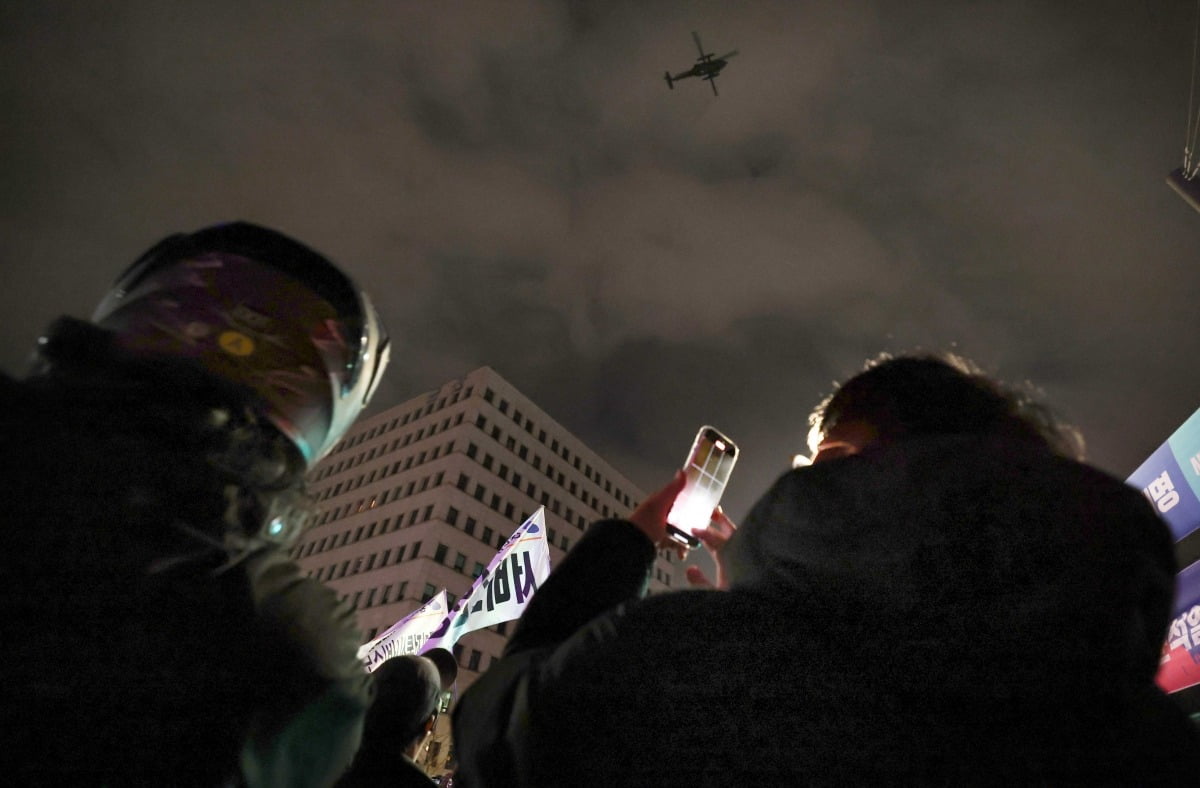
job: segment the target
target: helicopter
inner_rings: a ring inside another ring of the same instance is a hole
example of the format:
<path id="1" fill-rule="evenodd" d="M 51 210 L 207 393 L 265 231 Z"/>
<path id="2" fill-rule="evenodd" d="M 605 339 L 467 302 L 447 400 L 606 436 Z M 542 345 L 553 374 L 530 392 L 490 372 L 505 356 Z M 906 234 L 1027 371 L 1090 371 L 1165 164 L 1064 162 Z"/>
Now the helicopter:
<path id="1" fill-rule="evenodd" d="M 738 54 L 737 49 L 719 57 L 714 57 L 713 53 L 706 53 L 697 33 L 693 31 L 692 36 L 698 48 L 700 55 L 696 63 L 689 70 L 673 75 L 668 70 L 664 75 L 669 88 L 673 89 L 675 81 L 689 77 L 698 77 L 710 82 L 714 95 L 719 95 L 714 80 L 726 65 L 729 58 Z"/>

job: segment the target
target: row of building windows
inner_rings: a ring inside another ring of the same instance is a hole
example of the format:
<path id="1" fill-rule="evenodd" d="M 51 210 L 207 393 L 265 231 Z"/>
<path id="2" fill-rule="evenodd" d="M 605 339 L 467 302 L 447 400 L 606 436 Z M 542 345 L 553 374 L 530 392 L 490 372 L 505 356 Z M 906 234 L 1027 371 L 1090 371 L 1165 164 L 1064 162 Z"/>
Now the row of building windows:
<path id="1" fill-rule="evenodd" d="M 402 484 L 391 490 L 385 490 L 381 492 L 335 508 L 322 513 L 315 525 L 323 525 L 343 518 L 350 515 L 370 510 L 415 494 L 440 486 L 444 478 L 444 472 L 440 471 L 435 474 L 418 479 L 410 480 L 407 485 Z"/>
<path id="2" fill-rule="evenodd" d="M 577 498 L 580 502 L 607 517 L 613 514 L 606 503 L 601 503 L 596 495 L 590 495 L 573 480 L 569 479 L 549 462 L 543 463 L 540 455 L 533 453 L 531 458 L 526 446 L 516 444 L 513 436 L 508 436 L 503 445 L 544 475 L 553 483 Z M 471 442 L 466 451 L 468 457 L 476 461 L 487 470 L 491 471 L 519 489 L 523 479 L 519 473 L 511 472 L 507 465 L 497 463 L 489 453 L 484 452 L 480 457 L 480 448 Z M 588 518 L 581 514 L 577 514 L 569 507 L 560 507 L 566 510 L 561 512 L 558 499 L 552 499 L 546 491 L 536 494 L 536 486 L 531 482 L 527 482 L 525 490 L 527 495 L 566 519 L 578 525 L 581 530 L 586 528 Z M 490 435 L 500 445 L 504 437 L 499 428 L 493 425 Z M 479 413 L 475 425 L 485 432 L 487 424 L 486 417 Z"/>
<path id="3" fill-rule="evenodd" d="M 316 536 L 292 549 L 293 557 L 297 559 L 354 543 L 406 527 L 430 520 L 433 514 L 434 504 L 429 504 L 424 507 L 418 507 L 408 512 L 407 516 L 402 514 L 394 518 L 389 517 L 337 533 L 324 536 L 319 539 Z M 440 484 L 440 473 L 433 478 Z"/>
<path id="4" fill-rule="evenodd" d="M 548 461 L 543 466 L 542 457 L 534 452 L 531 459 L 527 446 L 518 443 L 513 435 L 504 436 L 498 425 L 492 425 L 491 436 L 523 460 L 530 462 L 535 469 L 541 471 L 552 483 L 556 483 L 587 506 L 607 517 L 613 514 L 606 503 L 601 503 L 596 495 L 590 494 L 573 480 L 569 480 Z M 318 497 L 323 500 L 353 489 L 438 457 L 440 448 L 436 447 L 392 464 L 325 489 Z M 568 447 L 551 438 L 548 445 L 545 430 L 538 430 L 537 438 L 541 442 L 599 486 L 627 507 L 633 504 L 627 493 L 619 489 L 614 492 L 610 481 L 605 479 L 587 463 L 582 463 L 578 454 L 572 455 Z M 384 445 L 361 453 L 357 457 L 341 461 L 320 471 L 314 481 L 384 455 L 389 451 Z M 406 446 L 413 440 L 419 440 L 437 433 L 439 425 L 435 423 L 426 428 L 411 432 L 393 442 L 391 452 Z M 513 420 L 524 427 L 526 432 L 533 433 L 533 422 L 513 407 Z M 366 436 L 373 437 L 392 428 L 380 426 L 352 439 L 348 445 L 356 445 Z M 408 423 L 409 419 L 432 412 L 427 407 L 424 414 L 421 409 L 392 420 L 396 426 Z M 586 517 L 555 511 L 570 521 L 578 522 L 580 528 L 586 527 Z M 453 419 L 447 418 L 440 425 L 443 430 L 462 422 L 463 414 L 459 413 Z M 350 504 L 334 517 L 326 517 L 324 522 L 362 509 Z M 475 425 L 482 431 L 487 430 L 487 418 L 482 414 L 478 414 Z M 484 394 L 484 399 L 494 405 L 497 398 L 489 387 Z M 500 398 L 498 407 L 502 413 L 508 414 L 509 403 Z M 488 454 L 481 462 L 490 471 L 493 461 Z M 555 510 L 547 495 L 543 493 L 541 503 Z M 440 452 L 443 456 L 454 448 L 452 442 Z M 508 472 L 507 466 L 500 465 L 500 474 L 503 479 Z M 515 486 L 520 486 L 520 475 L 516 474 L 518 480 Z M 535 494 L 527 491 L 531 498 L 537 499 Z M 451 402 L 457 402 L 457 392 Z M 473 457 L 473 452 L 470 448 L 467 453 Z"/>
<path id="5" fill-rule="evenodd" d="M 402 601 L 409 581 L 400 581 L 364 591 L 355 591 L 351 599 L 350 595 L 342 595 L 343 600 L 350 598 L 351 610 L 365 609 L 375 606 L 379 606 Z M 367 639 L 373 639 L 377 630 L 372 630 Z"/>
<path id="6" fill-rule="evenodd" d="M 511 502 L 507 502 L 496 493 L 492 493 L 488 501 L 488 489 L 481 483 L 475 483 L 472 497 L 487 504 L 490 508 L 519 524 L 525 522 L 532 513 L 522 511 L 517 517 L 515 507 Z M 570 549 L 570 539 L 565 535 L 556 538 L 554 529 L 548 529 L 549 543 L 556 544 L 565 551 Z M 461 472 L 455 486 L 460 490 L 469 493 L 471 486 L 471 477 Z M 474 535 L 476 521 L 471 517 L 467 517 L 463 530 L 469 535 Z M 456 524 L 459 513 L 456 508 L 450 507 L 447 514 L 447 523 Z M 481 540 L 490 543 L 491 528 L 484 527 Z M 580 529 L 585 528 L 587 524 L 586 519 L 580 516 Z M 507 537 L 501 535 L 497 546 L 501 546 Z M 554 501 L 554 511 L 558 515 L 557 501 Z"/>
<path id="7" fill-rule="evenodd" d="M 611 480 L 604 478 L 598 469 L 593 469 L 590 463 L 583 462 L 577 453 L 573 455 L 568 446 L 559 443 L 557 439 L 548 436 L 544 429 L 538 429 L 536 436 L 537 440 L 576 469 L 583 472 L 584 476 L 627 507 L 632 507 L 630 496 L 618 488 L 614 491 Z M 509 415 L 509 403 L 502 398 L 498 398 L 490 388 L 486 388 L 483 396 L 484 400 L 493 405 L 504 415 Z M 534 435 L 534 423 L 514 407 L 510 418 L 527 433 Z M 512 450 L 515 439 L 509 437 L 506 447 Z M 520 459 L 525 459 L 523 452 Z M 521 452 L 526 451 L 522 445 Z M 493 431 L 493 438 L 497 436 Z M 592 508 L 597 508 L 594 503 Z"/>
<path id="8" fill-rule="evenodd" d="M 380 425 L 358 434 L 347 437 L 334 446 L 330 453 L 332 456 L 354 447 L 385 433 L 393 431 L 435 411 L 469 398 L 472 392 L 472 387 L 467 385 L 466 389 L 455 390 L 449 398 L 444 396 L 439 399 L 436 392 L 428 397 L 425 404 L 418 407 L 411 412 L 396 417 L 389 423 Z"/>
<path id="9" fill-rule="evenodd" d="M 308 573 L 319 581 L 328 582 L 386 566 L 399 563 L 406 560 L 410 561 L 418 557 L 422 542 L 418 540 L 409 545 L 401 545 L 395 549 L 390 548 L 378 553 L 345 560 L 340 563 L 336 562 Z"/>
<path id="10" fill-rule="evenodd" d="M 322 467 L 310 478 L 310 482 L 315 482 L 372 460 L 397 451 L 462 423 L 464 414 L 460 412 L 453 417 L 447 417 L 441 421 L 408 433 L 394 440 L 389 448 L 386 444 L 361 452 L 357 455 Z"/>
<path id="11" fill-rule="evenodd" d="M 437 446 L 398 459 L 390 464 L 386 464 L 372 471 L 327 487 L 315 495 L 317 500 L 324 500 L 355 489 L 372 482 L 409 469 L 448 455 L 454 450 L 454 440 L 442 446 Z"/>

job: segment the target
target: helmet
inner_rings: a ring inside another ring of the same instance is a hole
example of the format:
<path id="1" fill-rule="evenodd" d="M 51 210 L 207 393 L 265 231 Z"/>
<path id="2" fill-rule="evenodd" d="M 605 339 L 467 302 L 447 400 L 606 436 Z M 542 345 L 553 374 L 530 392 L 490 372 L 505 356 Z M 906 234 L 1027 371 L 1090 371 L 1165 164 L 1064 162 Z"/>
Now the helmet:
<path id="1" fill-rule="evenodd" d="M 151 248 L 120 275 L 93 315 L 94 323 L 115 333 L 119 344 L 134 354 L 192 358 L 211 374 L 251 390 L 257 410 L 294 443 L 310 468 L 338 441 L 369 401 L 388 362 L 388 335 L 366 293 L 325 257 L 281 233 L 248 223 L 235 222 L 170 236 Z"/>

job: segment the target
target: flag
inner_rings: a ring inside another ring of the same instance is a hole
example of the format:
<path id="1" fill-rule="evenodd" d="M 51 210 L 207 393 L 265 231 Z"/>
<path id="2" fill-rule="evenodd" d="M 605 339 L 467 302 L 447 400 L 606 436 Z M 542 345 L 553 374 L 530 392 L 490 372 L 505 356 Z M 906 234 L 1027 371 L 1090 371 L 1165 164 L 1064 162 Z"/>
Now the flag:
<path id="1" fill-rule="evenodd" d="M 426 640 L 444 619 L 449 608 L 447 593 L 444 588 L 423 605 L 391 626 L 375 639 L 361 646 L 357 652 L 358 658 L 363 660 L 369 673 L 372 672 L 386 660 L 398 655 L 418 653 Z"/>
<path id="2" fill-rule="evenodd" d="M 462 635 L 484 627 L 519 618 L 536 589 L 550 574 L 550 562 L 543 506 L 538 508 L 507 540 L 469 590 L 454 606 L 420 649 L 421 653 L 436 647 L 450 650 Z"/>
<path id="3" fill-rule="evenodd" d="M 1194 413 L 1129 476 L 1127 482 L 1141 491 L 1162 517 L 1176 541 L 1176 556 L 1182 568 L 1176 577 L 1173 618 L 1161 653 L 1157 682 L 1164 691 L 1173 692 L 1200 685 L 1200 559 L 1200 467 L 1200 409 Z"/>

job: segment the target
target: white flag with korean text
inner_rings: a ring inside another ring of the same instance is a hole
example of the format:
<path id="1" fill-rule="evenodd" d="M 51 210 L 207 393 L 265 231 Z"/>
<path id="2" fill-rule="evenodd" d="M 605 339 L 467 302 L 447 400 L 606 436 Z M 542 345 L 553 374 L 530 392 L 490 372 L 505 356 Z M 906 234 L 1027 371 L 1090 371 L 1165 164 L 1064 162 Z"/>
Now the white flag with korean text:
<path id="1" fill-rule="evenodd" d="M 448 606 L 447 591 L 443 589 L 414 611 L 397 622 L 373 640 L 361 646 L 356 655 L 364 661 L 368 672 L 372 672 L 388 659 L 395 656 L 418 653 L 430 634 L 434 632 L 446 617 Z"/>
<path id="2" fill-rule="evenodd" d="M 539 507 L 507 540 L 469 590 L 457 603 L 420 649 L 421 654 L 436 647 L 450 650 L 462 635 L 484 627 L 519 618 L 535 591 L 550 573 L 550 560 L 545 522 L 544 507 Z"/>

